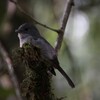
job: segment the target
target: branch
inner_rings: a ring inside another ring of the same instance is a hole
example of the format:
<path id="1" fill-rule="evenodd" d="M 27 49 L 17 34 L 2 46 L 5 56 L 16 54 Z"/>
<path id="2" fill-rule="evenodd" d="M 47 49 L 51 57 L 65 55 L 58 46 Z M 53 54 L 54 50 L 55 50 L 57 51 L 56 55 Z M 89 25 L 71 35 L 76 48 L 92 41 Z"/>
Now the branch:
<path id="1" fill-rule="evenodd" d="M 31 15 L 22 9 L 19 4 L 15 1 L 13 0 L 9 0 L 13 3 L 14 3 L 19 10 L 20 11 L 27 16 L 34 22 L 37 24 L 38 24 L 46 28 L 58 33 L 57 42 L 56 40 L 55 50 L 57 54 L 60 49 L 62 44 L 64 33 L 66 26 L 66 25 L 68 21 L 69 16 L 71 11 L 71 9 L 74 4 L 73 0 L 67 0 L 67 3 L 65 12 L 62 23 L 61 28 L 57 30 L 58 29 L 54 29 L 43 24 L 35 20 L 32 15 Z"/>
<path id="2" fill-rule="evenodd" d="M 4 61 L 5 61 L 7 65 L 7 69 L 8 71 L 14 86 L 16 94 L 18 98 L 18 100 L 22 100 L 21 93 L 20 95 L 20 90 L 18 84 L 16 76 L 15 76 L 12 63 L 11 58 L 10 58 L 8 53 L 2 43 L 0 41 L 0 51 Z"/>
<path id="3" fill-rule="evenodd" d="M 36 47 L 32 46 L 34 45 L 30 46 L 32 45 L 27 43 L 25 44 L 24 44 L 22 48 L 19 48 L 15 50 L 13 54 L 14 54 L 14 62 L 16 62 L 16 65 L 22 64 L 22 66 L 20 66 L 25 68 L 25 70 L 21 71 L 24 73 L 22 73 L 23 75 L 21 76 L 24 76 L 20 82 L 20 86 L 22 97 L 27 98 L 27 100 L 57 100 L 54 98 L 56 98 L 52 92 L 51 82 L 51 78 L 52 78 L 51 74 L 47 72 L 48 68 L 48 61 L 43 61 L 43 60 L 40 54 L 40 49 Z M 18 61 L 19 59 L 19 63 Z"/>
<path id="4" fill-rule="evenodd" d="M 68 20 L 72 7 L 74 4 L 73 0 L 67 0 L 67 3 L 65 12 L 62 23 L 61 27 L 58 32 L 59 33 L 58 36 L 56 43 L 55 48 L 56 53 L 58 53 L 58 52 L 61 47 L 61 46 L 63 39 L 64 33 Z"/>
<path id="5" fill-rule="evenodd" d="M 15 4 L 19 11 L 31 19 L 34 23 L 44 27 L 48 29 L 58 33 L 58 30 L 56 29 L 54 29 L 46 25 L 41 23 L 34 19 L 32 15 L 31 16 L 28 12 L 24 11 L 25 10 L 20 7 L 20 6 L 17 2 L 13 0 L 8 0 Z"/>

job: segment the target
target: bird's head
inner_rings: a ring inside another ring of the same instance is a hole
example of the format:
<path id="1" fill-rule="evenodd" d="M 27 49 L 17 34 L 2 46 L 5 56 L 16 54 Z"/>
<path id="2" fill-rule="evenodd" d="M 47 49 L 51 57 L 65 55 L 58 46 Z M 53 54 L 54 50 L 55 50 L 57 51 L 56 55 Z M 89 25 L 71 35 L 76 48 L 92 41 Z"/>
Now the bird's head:
<path id="1" fill-rule="evenodd" d="M 21 37 L 30 36 L 30 35 L 35 39 L 39 38 L 40 36 L 40 34 L 37 28 L 33 25 L 28 23 L 23 23 L 25 24 L 20 25 L 18 29 L 14 31 L 17 33 L 18 33 L 18 38 L 20 36 Z"/>

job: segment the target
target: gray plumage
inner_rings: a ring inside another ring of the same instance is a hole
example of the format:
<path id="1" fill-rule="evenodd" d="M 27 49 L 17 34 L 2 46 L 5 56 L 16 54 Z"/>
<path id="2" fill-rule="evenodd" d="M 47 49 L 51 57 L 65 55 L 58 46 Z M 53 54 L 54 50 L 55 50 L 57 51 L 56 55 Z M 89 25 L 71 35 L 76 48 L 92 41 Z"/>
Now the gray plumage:
<path id="1" fill-rule="evenodd" d="M 35 45 L 39 47 L 41 51 L 41 55 L 44 56 L 42 57 L 52 63 L 52 65 L 50 69 L 50 72 L 55 75 L 54 68 L 58 69 L 61 74 L 65 77 L 69 84 L 72 88 L 75 87 L 74 83 L 72 81 L 69 77 L 60 66 L 57 58 L 56 53 L 53 47 L 42 37 L 36 27 L 31 24 L 25 23 L 26 24 L 22 24 L 15 32 L 19 33 L 18 34 L 19 39 L 20 43 L 20 47 L 22 47 L 24 43 L 30 43 L 35 46 Z"/>

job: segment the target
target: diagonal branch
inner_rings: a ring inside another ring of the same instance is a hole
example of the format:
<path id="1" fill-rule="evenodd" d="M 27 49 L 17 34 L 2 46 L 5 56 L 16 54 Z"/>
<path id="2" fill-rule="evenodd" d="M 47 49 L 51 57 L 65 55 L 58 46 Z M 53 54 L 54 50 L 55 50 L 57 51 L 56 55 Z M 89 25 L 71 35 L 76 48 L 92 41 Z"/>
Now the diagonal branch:
<path id="1" fill-rule="evenodd" d="M 74 4 L 73 0 L 67 0 L 67 3 L 65 13 L 63 18 L 61 27 L 58 32 L 59 33 L 58 36 L 56 43 L 55 48 L 56 53 L 58 53 L 58 52 L 61 47 L 63 39 L 64 33 L 68 20 L 72 7 Z"/>
<path id="2" fill-rule="evenodd" d="M 28 13 L 29 12 L 23 11 L 25 10 L 21 8 L 19 4 L 15 1 L 13 0 L 8 0 L 10 1 L 16 5 L 16 6 L 19 10 L 21 12 L 28 17 L 36 24 L 40 25 L 48 29 L 58 33 L 58 30 L 50 27 L 46 25 L 39 22 L 33 18 L 33 16 Z"/>
<path id="3" fill-rule="evenodd" d="M 0 40 L 0 52 L 3 58 L 7 65 L 7 69 L 8 71 L 14 86 L 16 94 L 18 98 L 18 100 L 22 100 L 22 99 L 19 87 L 17 79 L 15 74 L 14 73 L 12 62 L 10 57 L 9 56 L 9 55 L 5 48 L 1 42 Z"/>

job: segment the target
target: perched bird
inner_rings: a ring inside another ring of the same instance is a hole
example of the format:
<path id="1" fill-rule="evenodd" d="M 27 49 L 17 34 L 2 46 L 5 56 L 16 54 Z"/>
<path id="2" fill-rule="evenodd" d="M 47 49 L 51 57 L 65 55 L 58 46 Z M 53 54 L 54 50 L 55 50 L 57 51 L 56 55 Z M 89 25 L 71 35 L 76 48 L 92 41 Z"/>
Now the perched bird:
<path id="1" fill-rule="evenodd" d="M 26 43 L 31 43 L 31 44 L 40 48 L 41 56 L 42 54 L 43 59 L 48 60 L 51 64 L 52 65 L 49 69 L 49 70 L 52 74 L 56 75 L 55 70 L 54 72 L 54 68 L 58 70 L 66 79 L 71 87 L 74 88 L 75 86 L 71 79 L 69 77 L 61 67 L 60 67 L 56 53 L 53 47 L 42 37 L 37 29 L 34 25 L 28 23 L 24 23 L 26 24 L 22 24 L 17 30 L 14 31 L 17 33 L 18 33 L 18 37 L 20 42 L 20 47 L 24 46 L 22 45 Z"/>

